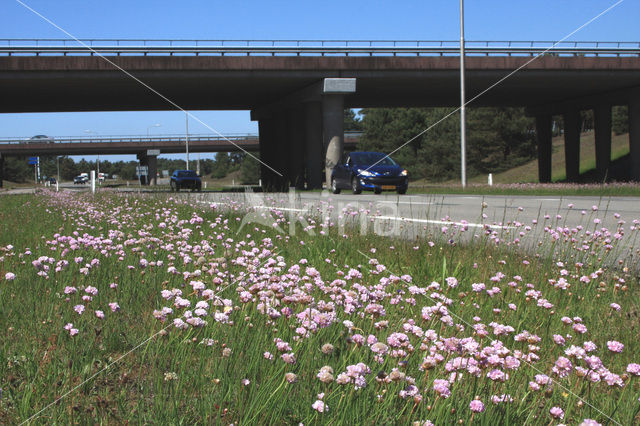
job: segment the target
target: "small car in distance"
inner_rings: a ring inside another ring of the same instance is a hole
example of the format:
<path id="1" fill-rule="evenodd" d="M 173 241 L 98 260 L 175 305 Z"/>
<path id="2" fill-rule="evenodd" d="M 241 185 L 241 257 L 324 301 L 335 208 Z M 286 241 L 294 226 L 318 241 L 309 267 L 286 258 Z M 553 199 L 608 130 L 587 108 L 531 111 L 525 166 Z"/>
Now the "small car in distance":
<path id="1" fill-rule="evenodd" d="M 28 140 L 27 143 L 54 143 L 54 139 L 53 138 L 46 135 L 35 135 Z"/>
<path id="2" fill-rule="evenodd" d="M 80 175 L 75 177 L 74 178 L 73 183 L 76 184 L 84 184 L 88 182 L 88 178 L 86 176 Z"/>
<path id="3" fill-rule="evenodd" d="M 379 152 L 373 152 L 357 151 L 348 155 L 345 162 L 336 166 L 332 172 L 331 189 L 334 194 L 338 194 L 343 189 L 351 189 L 354 194 L 359 194 L 364 190 L 371 190 L 378 194 L 386 190 L 394 190 L 399 194 L 405 194 L 408 188 L 408 172 L 389 156 Z"/>
<path id="4" fill-rule="evenodd" d="M 170 178 L 170 182 L 171 190 L 177 192 L 185 188 L 191 189 L 193 191 L 201 191 L 202 184 L 201 179 L 195 171 L 191 170 L 175 170 Z"/>

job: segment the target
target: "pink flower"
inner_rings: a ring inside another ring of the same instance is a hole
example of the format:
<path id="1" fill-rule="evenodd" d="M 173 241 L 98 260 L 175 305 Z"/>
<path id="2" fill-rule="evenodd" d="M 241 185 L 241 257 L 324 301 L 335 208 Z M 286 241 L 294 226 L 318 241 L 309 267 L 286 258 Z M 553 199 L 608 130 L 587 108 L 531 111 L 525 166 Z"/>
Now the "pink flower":
<path id="1" fill-rule="evenodd" d="M 294 353 L 285 353 L 281 355 L 282 360 L 286 363 L 290 364 L 294 364 L 296 363 L 296 359 Z"/>
<path id="2" fill-rule="evenodd" d="M 550 413 L 552 417 L 562 419 L 564 418 L 564 411 L 559 407 L 555 406 L 550 409 Z"/>
<path id="3" fill-rule="evenodd" d="M 321 413 L 323 413 L 326 411 L 328 411 L 328 407 L 324 402 L 320 400 L 316 400 L 312 405 L 312 408 Z"/>
<path id="4" fill-rule="evenodd" d="M 71 323 L 67 323 L 64 327 L 65 330 L 69 331 L 70 336 L 74 336 L 78 334 L 79 330 L 75 328 L 73 328 L 73 324 Z"/>
<path id="5" fill-rule="evenodd" d="M 484 412 L 485 408 L 484 404 L 479 400 L 478 399 L 474 399 L 470 404 L 469 406 L 471 411 L 475 413 Z"/>
<path id="6" fill-rule="evenodd" d="M 434 382 L 433 387 L 434 391 L 444 398 L 448 398 L 451 394 L 451 392 L 449 388 L 449 383 L 447 380 L 439 379 L 435 379 Z"/>
<path id="7" fill-rule="evenodd" d="M 572 364 L 570 360 L 565 357 L 560 356 L 556 361 L 552 371 L 560 377 L 565 377 L 571 372 L 572 368 Z"/>
<path id="8" fill-rule="evenodd" d="M 563 336 L 555 334 L 553 337 L 554 343 L 556 343 L 558 345 L 564 346 L 565 344 L 565 340 Z"/>
<path id="9" fill-rule="evenodd" d="M 115 302 L 113 302 L 108 304 L 113 313 L 120 310 L 120 306 Z"/>
<path id="10" fill-rule="evenodd" d="M 100 319 L 104 319 L 104 312 L 100 310 L 96 310 L 95 313 L 96 317 Z"/>
<path id="11" fill-rule="evenodd" d="M 14 280 L 16 276 L 15 274 L 11 272 L 7 272 L 5 275 L 5 279 L 8 281 L 10 281 Z"/>
<path id="12" fill-rule="evenodd" d="M 617 341 L 613 340 L 614 341 L 608 341 L 607 344 L 608 349 L 613 352 L 617 353 L 621 353 L 624 347 L 625 346 L 621 343 Z"/>
<path id="13" fill-rule="evenodd" d="M 628 363 L 627 369 L 626 371 L 631 374 L 633 374 L 637 376 L 640 376 L 640 364 L 634 363 L 630 363 L 629 365 Z"/>
<path id="14" fill-rule="evenodd" d="M 80 305 L 75 305 L 73 309 L 79 314 L 81 314 L 83 313 L 85 309 L 84 305 L 82 305 L 78 304 Z"/>

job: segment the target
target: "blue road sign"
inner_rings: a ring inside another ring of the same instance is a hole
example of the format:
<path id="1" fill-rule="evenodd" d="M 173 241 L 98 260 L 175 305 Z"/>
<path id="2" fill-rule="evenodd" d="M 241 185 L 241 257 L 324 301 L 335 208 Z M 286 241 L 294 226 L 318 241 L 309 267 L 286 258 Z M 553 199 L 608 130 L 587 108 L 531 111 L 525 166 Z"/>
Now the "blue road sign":
<path id="1" fill-rule="evenodd" d="M 34 165 L 38 164 L 38 157 L 29 157 L 29 165 Z"/>

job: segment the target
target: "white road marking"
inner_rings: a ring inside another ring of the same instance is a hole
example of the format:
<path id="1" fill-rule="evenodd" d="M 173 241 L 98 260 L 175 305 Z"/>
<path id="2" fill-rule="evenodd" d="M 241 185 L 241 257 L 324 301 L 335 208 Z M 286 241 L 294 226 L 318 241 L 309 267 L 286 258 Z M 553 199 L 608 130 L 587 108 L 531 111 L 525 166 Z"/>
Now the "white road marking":
<path id="1" fill-rule="evenodd" d="M 450 221 L 435 220 L 423 219 L 418 219 L 388 216 L 371 216 L 372 218 L 379 219 L 391 220 L 412 222 L 433 224 L 446 225 L 454 225 L 464 227 L 479 228 L 483 228 L 488 227 L 492 229 L 505 229 L 514 228 L 511 226 L 489 225 L 473 223 L 466 223 Z"/>

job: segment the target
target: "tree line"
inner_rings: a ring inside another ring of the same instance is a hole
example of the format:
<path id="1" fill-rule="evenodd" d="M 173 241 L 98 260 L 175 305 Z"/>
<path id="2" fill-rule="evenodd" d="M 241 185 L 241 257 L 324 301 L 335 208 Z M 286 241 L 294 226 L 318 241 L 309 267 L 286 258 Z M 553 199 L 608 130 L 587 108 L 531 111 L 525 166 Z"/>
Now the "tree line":
<path id="1" fill-rule="evenodd" d="M 459 178 L 461 165 L 460 156 L 460 116 L 458 111 L 443 119 L 454 110 L 450 108 L 379 108 L 360 110 L 358 115 L 349 110 L 345 112 L 345 130 L 359 130 L 363 132 L 358 146 L 359 150 L 393 153 L 392 157 L 408 170 L 412 179 L 424 179 L 435 182 Z M 466 154 L 467 176 L 472 177 L 479 174 L 498 173 L 523 164 L 537 158 L 537 147 L 534 118 L 526 116 L 524 108 L 502 107 L 467 108 L 466 131 Z M 612 126 L 615 134 L 628 133 L 628 114 L 626 106 L 612 108 Z M 581 131 L 592 130 L 594 126 L 593 111 L 582 111 L 581 116 Z M 553 116 L 553 135 L 560 136 L 564 130 L 564 124 L 561 116 Z"/>

